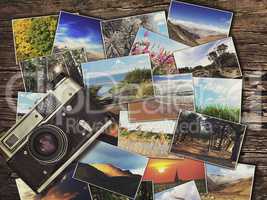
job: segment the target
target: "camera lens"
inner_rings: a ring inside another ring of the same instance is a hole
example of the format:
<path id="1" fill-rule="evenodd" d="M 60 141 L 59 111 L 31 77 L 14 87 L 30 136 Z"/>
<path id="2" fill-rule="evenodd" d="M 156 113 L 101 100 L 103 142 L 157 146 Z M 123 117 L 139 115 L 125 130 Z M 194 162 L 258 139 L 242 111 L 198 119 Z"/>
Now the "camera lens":
<path id="1" fill-rule="evenodd" d="M 31 135 L 29 139 L 29 149 L 34 158 L 41 162 L 50 163 L 56 162 L 62 159 L 66 153 L 67 152 L 68 142 L 66 134 L 59 128 L 55 126 L 51 125 L 44 125 L 35 129 Z"/>

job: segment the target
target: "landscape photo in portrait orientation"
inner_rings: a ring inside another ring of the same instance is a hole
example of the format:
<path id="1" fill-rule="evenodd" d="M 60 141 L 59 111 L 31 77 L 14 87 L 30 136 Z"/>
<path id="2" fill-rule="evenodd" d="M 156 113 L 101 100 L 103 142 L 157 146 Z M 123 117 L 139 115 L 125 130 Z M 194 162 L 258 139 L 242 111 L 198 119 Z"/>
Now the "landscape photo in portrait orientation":
<path id="1" fill-rule="evenodd" d="M 59 17 L 58 24 L 55 36 L 54 44 L 53 49 L 53 53 L 57 53 L 62 52 L 73 49 L 81 48 L 85 48 L 87 60 L 92 61 L 101 59 L 105 58 L 103 39 L 102 37 L 101 20 L 95 18 L 79 15 L 61 11 Z"/>
<path id="2" fill-rule="evenodd" d="M 125 196 L 117 194 L 101 188 L 91 185 L 90 184 L 90 189 L 93 200 L 130 200 L 130 198 L 128 198 Z M 152 181 L 142 181 L 137 193 L 136 196 L 135 200 L 154 200 L 153 195 L 154 197 L 153 189 L 153 185 Z"/>
<path id="3" fill-rule="evenodd" d="M 195 106 L 196 112 L 207 115 L 230 121 L 237 122 L 241 122 L 241 115 L 242 93 L 242 79 L 235 79 L 213 78 L 194 78 L 194 84 Z"/>
<path id="4" fill-rule="evenodd" d="M 91 196 L 90 192 L 86 183 L 83 183 L 72 178 L 75 168 L 75 164 L 72 164 L 63 172 L 62 176 L 59 181 L 52 185 L 50 189 L 43 194 L 37 194 L 33 191 L 32 191 L 30 187 L 20 179 L 16 179 L 16 182 L 19 194 L 21 200 L 86 200 L 91 200 Z"/>
<path id="5" fill-rule="evenodd" d="M 202 160 L 213 164 L 218 165 L 229 168 L 235 168 L 238 160 L 246 129 L 245 125 L 224 120 L 189 111 L 182 111 L 179 116 L 176 129 L 175 131 L 171 149 L 171 153 L 177 155 L 189 157 L 195 159 Z"/>
<path id="6" fill-rule="evenodd" d="M 170 146 L 172 140 L 176 122 L 175 120 L 152 121 L 144 122 L 129 122 L 128 115 L 128 111 L 120 111 L 120 126 L 118 140 L 118 145 L 119 147 L 128 151 L 140 154 L 146 156 L 156 158 L 160 158 L 175 157 L 173 156 L 169 156 L 169 152 Z"/>
<path id="7" fill-rule="evenodd" d="M 49 16 L 45 16 L 28 18 L 16 19 L 12 20 L 12 25 L 14 42 L 16 58 L 17 63 L 24 60 L 36 57 L 45 56 L 51 54 L 53 45 L 54 37 L 56 30 L 58 16 L 54 15 Z"/>
<path id="8" fill-rule="evenodd" d="M 238 78 L 242 76 L 242 74 L 233 40 L 231 37 L 219 40 L 198 46 L 183 50 L 175 52 L 174 55 L 176 66 L 180 73 L 193 73 L 193 77 L 203 77 L 226 78 Z"/>
<path id="9" fill-rule="evenodd" d="M 130 56 L 97 61 L 93 62 L 83 63 L 82 67 L 84 82 L 88 88 L 91 98 L 101 106 L 113 104 L 119 104 L 151 97 L 154 96 L 153 86 L 152 81 L 151 66 L 150 61 L 148 54 L 144 54 L 142 55 Z"/>
<path id="10" fill-rule="evenodd" d="M 131 153 L 118 148 L 114 146 L 100 141 L 96 141 L 95 143 L 91 145 L 89 149 L 83 154 L 77 165 L 73 178 L 89 184 L 95 186 L 105 189 L 118 194 L 123 195 L 129 198 L 134 198 L 137 192 L 141 182 L 146 166 L 148 162 L 148 158 L 140 155 Z"/>
<path id="11" fill-rule="evenodd" d="M 81 49 L 74 49 L 59 53 L 54 54 L 47 56 L 34 58 L 20 62 L 20 65 L 23 77 L 25 88 L 27 92 L 40 92 L 44 93 L 51 88 L 49 82 L 53 80 L 58 74 L 63 73 L 68 76 L 81 85 L 83 85 L 83 81 L 81 67 L 81 63 L 87 62 L 85 51 L 82 47 Z"/>
<path id="12" fill-rule="evenodd" d="M 163 191 L 194 180 L 198 189 L 200 193 L 207 193 L 206 177 L 205 170 L 205 166 L 204 162 L 181 158 L 179 159 L 150 159 L 149 161 L 144 175 L 143 180 L 149 180 L 153 181 L 154 185 L 154 189 L 155 193 Z"/>
<path id="13" fill-rule="evenodd" d="M 173 52 L 179 50 L 186 48 L 188 48 L 188 46 L 172 40 L 167 37 L 164 36 L 157 33 L 152 32 L 142 27 L 140 27 L 136 35 L 130 54 L 133 55 L 137 55 L 144 54 L 148 53 L 150 57 L 152 66 L 153 73 L 153 77 L 155 75 L 178 74 L 178 71 L 175 65 L 175 61 L 173 56 Z"/>
<path id="14" fill-rule="evenodd" d="M 129 122 L 141 122 L 152 121 L 171 120 L 176 120 L 180 111 L 181 106 L 175 104 L 171 102 L 166 101 L 164 97 L 155 97 L 147 99 L 128 103 L 128 114 Z"/>
<path id="15" fill-rule="evenodd" d="M 201 200 L 198 190 L 194 181 L 190 181 L 181 185 L 171 188 L 161 192 L 155 194 L 155 200 L 194 200 Z"/>
<path id="16" fill-rule="evenodd" d="M 168 27 L 170 38 L 177 41 L 190 46 L 195 46 L 227 37 L 229 33 L 231 25 L 233 14 L 232 12 L 225 11 L 191 4 L 178 1 L 172 0 L 169 8 L 168 23 Z"/>
<path id="17" fill-rule="evenodd" d="M 146 28 L 151 31 L 161 34 L 168 37 L 168 31 L 166 17 L 164 11 L 156 12 L 145 14 L 134 16 L 119 18 L 118 19 L 104 20 L 102 23 L 103 34 L 105 47 L 105 51 L 108 58 L 112 58 L 124 56 L 128 56 L 138 30 L 141 26 Z"/>
<path id="18" fill-rule="evenodd" d="M 194 96 L 193 81 L 192 74 L 173 74 L 171 75 L 154 75 L 153 78 L 153 83 L 155 95 L 158 97 L 163 98 L 168 102 L 168 101 L 175 105 L 179 106 L 179 108 L 185 110 L 194 111 Z"/>
<path id="19" fill-rule="evenodd" d="M 251 199 L 254 177 L 255 169 L 254 165 L 241 164 L 239 163 L 235 170 L 226 169 L 220 167 L 207 164 L 206 166 L 207 170 L 207 177 L 208 193 L 202 196 L 202 200 L 210 200 L 208 199 L 219 200 L 229 199 L 234 200 L 249 200 Z"/>

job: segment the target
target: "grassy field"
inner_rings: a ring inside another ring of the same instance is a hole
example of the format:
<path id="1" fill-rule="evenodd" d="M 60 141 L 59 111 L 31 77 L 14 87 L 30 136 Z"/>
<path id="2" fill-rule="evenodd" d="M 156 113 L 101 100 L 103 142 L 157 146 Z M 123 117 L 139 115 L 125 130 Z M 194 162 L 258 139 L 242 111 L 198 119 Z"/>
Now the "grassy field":
<path id="1" fill-rule="evenodd" d="M 204 114 L 215 117 L 222 119 L 223 119 L 235 122 L 240 122 L 240 117 L 241 109 L 237 108 L 232 108 L 227 106 L 217 105 L 209 105 L 205 107 L 200 107 L 196 106 L 196 112 L 203 114 Z"/>

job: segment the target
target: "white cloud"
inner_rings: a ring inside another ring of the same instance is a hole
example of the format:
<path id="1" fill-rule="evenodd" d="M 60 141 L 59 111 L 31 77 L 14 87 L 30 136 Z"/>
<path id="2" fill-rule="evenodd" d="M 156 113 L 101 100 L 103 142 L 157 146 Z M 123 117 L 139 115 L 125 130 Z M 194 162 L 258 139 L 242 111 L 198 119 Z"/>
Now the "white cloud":
<path id="1" fill-rule="evenodd" d="M 159 25 L 164 25 L 166 22 L 166 20 L 163 12 L 162 12 L 155 14 L 153 20 Z"/>
<path id="2" fill-rule="evenodd" d="M 238 179 L 245 178 L 253 177 L 254 175 L 255 170 L 255 166 L 243 164 L 238 164 L 236 169 L 234 170 L 230 170 L 225 168 L 221 168 L 220 171 L 220 175 L 229 177 L 230 179 L 234 180 Z"/>
<path id="3" fill-rule="evenodd" d="M 181 24 L 187 27 L 199 29 L 210 31 L 214 31 L 218 32 L 222 34 L 226 34 L 228 33 L 228 29 L 223 28 L 209 24 L 201 24 L 189 21 L 179 20 L 177 20 L 171 19 L 172 23 L 177 24 Z"/>

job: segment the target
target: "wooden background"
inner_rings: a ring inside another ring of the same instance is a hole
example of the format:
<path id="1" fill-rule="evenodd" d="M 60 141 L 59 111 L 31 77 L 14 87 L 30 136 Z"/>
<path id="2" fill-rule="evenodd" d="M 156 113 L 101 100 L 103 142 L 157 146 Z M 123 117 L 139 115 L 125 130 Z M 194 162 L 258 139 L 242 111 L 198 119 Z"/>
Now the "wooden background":
<path id="1" fill-rule="evenodd" d="M 267 199 L 267 0 L 196 0 L 190 1 L 186 1 L 203 5 L 211 6 L 232 11 L 235 13 L 231 34 L 234 38 L 239 55 L 244 77 L 243 104 L 243 122 L 249 125 L 241 154 L 240 162 L 253 164 L 257 165 L 255 181 L 252 199 L 262 200 Z M 11 19 L 33 16 L 56 14 L 61 10 L 70 11 L 101 18 L 106 19 L 161 10 L 167 10 L 170 0 L 96 0 L 11 0 L 0 0 L 0 131 L 8 128 L 15 122 L 15 115 L 17 91 L 23 90 L 19 68 L 15 63 Z M 19 199 L 16 187 L 10 171 L 6 166 L 2 160 L 0 160 L 0 200 L 15 200 Z M 11 81 L 11 77 L 16 77 L 13 85 Z"/>

